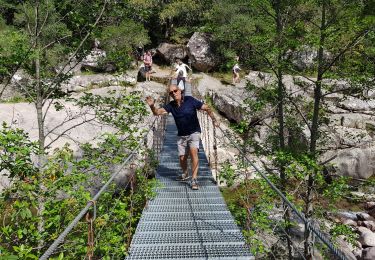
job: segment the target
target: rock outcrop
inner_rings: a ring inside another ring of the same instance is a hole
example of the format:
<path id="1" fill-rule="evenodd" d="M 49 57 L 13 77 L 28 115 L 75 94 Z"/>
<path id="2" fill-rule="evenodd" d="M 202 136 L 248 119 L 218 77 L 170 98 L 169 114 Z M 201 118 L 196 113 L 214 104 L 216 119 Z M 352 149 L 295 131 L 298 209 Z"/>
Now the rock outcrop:
<path id="1" fill-rule="evenodd" d="M 334 92 L 340 90 L 350 88 L 350 83 L 344 80 L 326 79 L 322 83 L 327 87 L 323 90 L 325 95 L 322 102 L 328 111 L 326 115 L 328 121 L 328 125 L 321 125 L 322 137 L 319 141 L 319 148 L 326 151 L 321 156 L 320 161 L 329 160 L 334 165 L 333 169 L 337 174 L 357 178 L 367 179 L 375 174 L 375 150 L 374 146 L 375 138 L 375 117 L 374 113 L 375 107 L 375 100 L 371 99 L 365 101 L 354 97 L 346 98 L 341 94 L 337 93 L 327 94 L 328 89 Z M 258 88 L 262 88 L 276 83 L 276 78 L 270 73 L 252 71 L 237 85 L 225 84 L 202 73 L 197 89 L 202 97 L 209 94 L 215 107 L 230 120 L 239 123 L 244 119 L 250 122 L 271 113 L 267 107 L 257 115 L 249 116 L 245 100 L 250 101 L 254 99 L 253 94 L 245 89 L 246 81 Z M 285 87 L 290 96 L 300 99 L 300 108 L 313 101 L 314 91 L 314 80 L 299 76 L 285 75 L 283 81 Z M 269 135 L 269 129 L 260 122 L 256 127 L 258 135 L 254 137 L 260 144 L 265 144 Z M 302 144 L 308 145 L 310 133 L 307 125 L 302 125 L 303 132 L 288 139 L 292 144 L 297 139 Z M 265 120 L 268 125 L 273 122 Z"/>
<path id="2" fill-rule="evenodd" d="M 191 61 L 192 66 L 196 69 L 203 72 L 207 72 L 211 70 L 216 67 L 219 63 L 219 59 L 214 52 L 212 47 L 211 38 L 209 34 L 195 32 L 190 39 L 187 46 L 188 55 Z"/>
<path id="3" fill-rule="evenodd" d="M 176 58 L 183 60 L 187 57 L 187 51 L 185 46 L 172 44 L 168 43 L 162 43 L 157 47 L 156 51 L 157 55 L 163 59 L 165 61 L 170 64 L 173 64 Z"/>
<path id="4" fill-rule="evenodd" d="M 108 62 L 102 62 L 106 57 L 106 53 L 104 50 L 98 49 L 94 49 L 83 59 L 80 65 L 81 69 L 81 70 L 85 71 L 102 72 L 108 73 L 115 72 L 117 68 L 116 67 L 114 63 Z"/>
<path id="5" fill-rule="evenodd" d="M 66 92 L 78 92 L 91 89 L 92 88 L 98 88 L 111 86 L 128 85 L 136 85 L 136 79 L 134 75 L 128 74 L 113 75 L 109 74 L 103 74 L 81 75 L 76 75 L 71 77 L 68 81 L 64 82 L 61 86 L 62 90 Z"/>
<path id="6" fill-rule="evenodd" d="M 295 67 L 297 70 L 302 71 L 309 69 L 313 69 L 316 64 L 317 53 L 317 49 L 309 46 L 304 45 L 299 49 L 294 51 L 290 50 L 286 53 L 285 58 L 291 61 L 291 62 Z M 323 55 L 324 60 L 328 60 L 333 56 L 329 53 L 325 51 Z"/>
<path id="7" fill-rule="evenodd" d="M 369 201 L 365 203 L 365 208 L 368 212 L 358 212 L 342 211 L 332 214 L 328 214 L 330 220 L 336 223 L 339 223 L 350 226 L 352 231 L 358 234 L 357 241 L 355 241 L 354 246 L 347 242 L 344 236 L 340 236 L 337 241 L 340 246 L 339 247 L 345 254 L 351 260 L 353 256 L 358 257 L 353 259 L 374 259 L 375 249 L 375 219 L 369 213 L 373 209 L 375 209 L 375 201 Z"/>
<path id="8" fill-rule="evenodd" d="M 368 247 L 370 248 L 365 248 L 362 252 L 362 258 L 360 259 L 365 260 L 371 260 L 375 259 L 375 247 Z"/>

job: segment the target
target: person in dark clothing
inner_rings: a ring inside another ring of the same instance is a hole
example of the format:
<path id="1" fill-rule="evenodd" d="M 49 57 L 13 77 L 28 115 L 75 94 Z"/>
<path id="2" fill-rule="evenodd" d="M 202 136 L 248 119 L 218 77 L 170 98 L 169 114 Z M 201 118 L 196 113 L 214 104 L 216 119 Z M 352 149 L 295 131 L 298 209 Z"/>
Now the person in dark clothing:
<path id="1" fill-rule="evenodd" d="M 189 179 L 189 174 L 187 171 L 187 159 L 189 154 L 191 156 L 192 168 L 192 174 L 191 187 L 194 191 L 199 189 L 197 181 L 199 162 L 198 157 L 198 153 L 201 130 L 197 115 L 197 110 L 202 110 L 207 112 L 216 126 L 219 126 L 210 107 L 198 100 L 190 96 L 183 97 L 182 92 L 177 85 L 172 84 L 169 88 L 169 94 L 174 100 L 160 108 L 156 108 L 154 104 L 154 99 L 151 97 L 147 97 L 146 101 L 150 107 L 154 115 L 161 115 L 166 113 L 170 113 L 173 115 L 178 131 L 178 142 L 177 140 L 179 159 L 180 165 L 182 169 L 182 175 L 178 177 L 178 180 L 185 180 Z"/>

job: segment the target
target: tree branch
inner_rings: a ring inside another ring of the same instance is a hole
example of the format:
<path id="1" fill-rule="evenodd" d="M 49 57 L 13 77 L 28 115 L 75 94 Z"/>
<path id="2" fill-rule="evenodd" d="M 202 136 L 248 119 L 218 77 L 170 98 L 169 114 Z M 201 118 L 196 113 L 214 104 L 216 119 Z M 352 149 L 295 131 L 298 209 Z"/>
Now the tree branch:
<path id="1" fill-rule="evenodd" d="M 359 41 L 360 38 L 363 37 L 371 31 L 374 29 L 367 29 L 357 34 L 357 35 L 352 41 L 345 46 L 333 60 L 323 69 L 322 74 L 322 75 L 335 64 L 338 59 L 343 55 L 351 48 L 355 46 Z"/>
<path id="2" fill-rule="evenodd" d="M 100 12 L 100 13 L 95 22 L 91 28 L 87 33 L 80 43 L 76 49 L 69 58 L 67 62 L 66 63 L 57 74 L 55 77 L 55 79 L 56 81 L 59 77 L 64 71 L 64 70 L 71 62 L 75 57 L 91 33 L 94 28 L 96 27 L 104 13 L 108 0 L 104 0 L 104 4 Z M 78 63 L 77 62 L 74 66 L 69 69 L 66 73 L 68 73 L 77 66 Z M 44 98 L 48 99 L 52 93 L 51 92 Z M 59 81 L 55 82 L 54 87 L 56 87 L 58 83 L 61 83 Z"/>
<path id="3" fill-rule="evenodd" d="M 51 138 L 52 141 L 45 146 L 45 149 L 47 149 L 55 142 L 64 135 L 71 130 L 79 126 L 89 122 L 95 119 L 93 118 L 91 119 L 86 120 L 86 119 L 80 123 L 79 123 L 68 128 L 63 131 L 62 133 L 58 134 L 56 138 L 54 139 Z M 50 131 L 49 134 L 51 133 Z"/>
<path id="4" fill-rule="evenodd" d="M 299 108 L 298 106 L 294 101 L 289 95 L 286 95 L 289 100 L 295 108 L 300 115 L 304 122 L 308 127 L 311 133 L 312 130 L 309 123 L 305 117 L 302 112 Z"/>

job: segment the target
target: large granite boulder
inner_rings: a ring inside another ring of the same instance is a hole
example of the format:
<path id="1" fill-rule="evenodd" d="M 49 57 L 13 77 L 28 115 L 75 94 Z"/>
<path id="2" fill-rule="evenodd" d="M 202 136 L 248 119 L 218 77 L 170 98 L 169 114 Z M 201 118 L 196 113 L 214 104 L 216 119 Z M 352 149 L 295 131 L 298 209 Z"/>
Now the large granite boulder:
<path id="1" fill-rule="evenodd" d="M 335 168 L 338 173 L 343 176 L 348 176 L 358 178 L 362 178 L 366 179 L 370 177 L 375 174 L 375 170 L 374 166 L 375 160 L 375 148 L 352 148 L 354 149 L 334 150 L 328 152 L 322 156 L 322 161 L 329 158 L 336 156 L 337 157 L 330 162 L 335 165 Z"/>
<path id="2" fill-rule="evenodd" d="M 236 123 L 240 123 L 244 118 L 245 112 L 242 106 L 243 102 L 243 89 L 241 94 L 241 90 L 228 89 L 227 91 L 223 90 L 222 89 L 220 93 L 214 91 L 212 98 L 215 107 L 229 119 L 235 121 Z"/>
<path id="3" fill-rule="evenodd" d="M 314 68 L 314 66 L 316 66 L 317 53 L 317 49 L 313 47 L 305 45 L 304 45 L 299 48 L 299 49 L 294 51 L 290 50 L 286 53 L 285 58 L 289 60 L 295 67 L 296 69 L 301 71 Z M 331 54 L 325 51 L 323 55 L 324 60 L 327 60 L 331 59 Z"/>
<path id="4" fill-rule="evenodd" d="M 94 49 L 82 60 L 81 65 L 81 70 L 91 71 L 98 72 L 104 72 L 108 73 L 115 72 L 117 68 L 116 67 L 114 63 L 110 62 L 102 62 L 106 57 L 106 53 L 104 50 L 98 49 Z"/>
<path id="5" fill-rule="evenodd" d="M 357 98 L 351 97 L 350 97 L 345 100 L 341 102 L 340 101 L 339 107 L 340 107 L 346 110 L 353 111 L 374 111 L 375 109 L 375 101 L 374 99 L 368 100 L 362 100 Z"/>
<path id="6" fill-rule="evenodd" d="M 185 59 L 187 56 L 187 51 L 185 46 L 172 44 L 168 43 L 162 43 L 157 47 L 156 51 L 157 55 L 170 64 L 174 64 L 175 59 Z"/>
<path id="7" fill-rule="evenodd" d="M 187 47 L 187 51 L 193 67 L 199 71 L 206 72 L 211 70 L 218 65 L 220 60 L 217 55 L 213 52 L 211 37 L 209 34 L 203 33 L 195 32 L 188 42 Z"/>
<path id="8" fill-rule="evenodd" d="M 108 74 L 79 75 L 73 76 L 68 80 L 61 85 L 61 89 L 65 92 L 78 92 L 94 88 L 98 88 L 110 86 L 131 85 L 136 85 L 136 78 L 132 75 L 126 73 L 124 74 L 116 75 L 116 76 Z"/>
<path id="9" fill-rule="evenodd" d="M 10 80 L 10 82 L 7 81 L 9 80 L 4 80 L 0 86 L 0 99 L 3 100 L 10 100 L 16 98 L 16 99 L 21 97 L 21 98 L 25 96 L 23 88 L 24 87 L 28 85 L 31 85 L 33 81 L 32 77 L 25 71 L 23 69 L 19 69 L 14 74 Z"/>
<path id="10" fill-rule="evenodd" d="M 363 247 L 375 247 L 375 233 L 374 233 L 370 230 L 368 228 L 362 227 L 358 227 L 359 238 L 359 242 L 361 243 Z"/>
<path id="11" fill-rule="evenodd" d="M 375 247 L 367 247 L 369 248 L 365 248 L 362 252 L 362 258 L 360 259 L 365 260 L 371 260 L 375 259 Z"/>

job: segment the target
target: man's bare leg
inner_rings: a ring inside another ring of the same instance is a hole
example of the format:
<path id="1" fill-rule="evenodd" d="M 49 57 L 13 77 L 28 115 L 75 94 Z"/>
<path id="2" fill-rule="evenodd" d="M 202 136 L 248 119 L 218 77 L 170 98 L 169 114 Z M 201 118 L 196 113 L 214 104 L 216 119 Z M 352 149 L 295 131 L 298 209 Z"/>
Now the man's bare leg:
<path id="1" fill-rule="evenodd" d="M 197 178 L 198 174 L 199 163 L 198 154 L 198 149 L 196 148 L 190 148 L 189 151 L 191 157 L 192 171 L 192 178 L 195 179 Z"/>
<path id="2" fill-rule="evenodd" d="M 187 158 L 188 160 L 188 155 L 186 154 L 187 155 L 183 155 L 179 156 L 179 160 L 182 171 L 184 176 L 188 176 L 187 167 L 188 169 Z"/>

